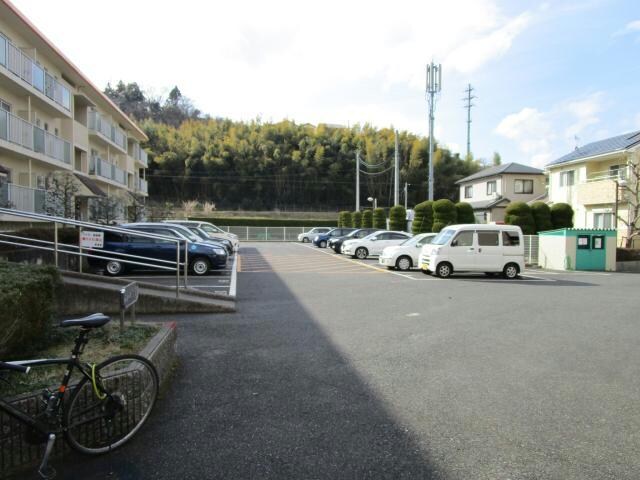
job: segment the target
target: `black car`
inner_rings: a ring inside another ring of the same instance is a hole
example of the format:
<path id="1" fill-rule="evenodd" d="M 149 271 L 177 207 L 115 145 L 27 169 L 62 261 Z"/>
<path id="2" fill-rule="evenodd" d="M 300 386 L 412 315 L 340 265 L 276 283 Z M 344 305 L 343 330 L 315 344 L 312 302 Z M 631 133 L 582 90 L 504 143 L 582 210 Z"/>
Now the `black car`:
<path id="1" fill-rule="evenodd" d="M 344 236 L 331 238 L 328 242 L 328 247 L 333 249 L 337 254 L 341 253 L 341 249 L 342 243 L 346 240 L 363 238 L 368 235 L 377 231 L 381 229 L 373 228 L 360 228 L 362 229 L 357 229 L 348 234 Z"/>

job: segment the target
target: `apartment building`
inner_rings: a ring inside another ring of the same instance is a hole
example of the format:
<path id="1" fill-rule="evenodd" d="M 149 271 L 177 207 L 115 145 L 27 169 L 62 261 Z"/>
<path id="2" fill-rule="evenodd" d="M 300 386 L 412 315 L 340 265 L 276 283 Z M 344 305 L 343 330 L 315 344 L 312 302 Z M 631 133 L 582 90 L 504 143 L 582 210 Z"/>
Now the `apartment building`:
<path id="1" fill-rule="evenodd" d="M 629 212 L 627 183 L 634 181 L 629 175 L 629 163 L 640 161 L 640 130 L 587 144 L 555 160 L 546 166 L 549 176 L 549 203 L 563 202 L 570 204 L 574 211 L 574 226 L 578 228 L 617 228 L 619 244 L 626 234 L 626 226 L 621 220 L 615 221 L 616 209 L 620 218 L 628 218 Z"/>
<path id="2" fill-rule="evenodd" d="M 100 203 L 100 198 L 111 197 L 117 201 L 119 217 L 126 218 L 127 210 L 135 200 L 148 196 L 145 175 L 148 154 L 140 146 L 147 138 L 142 130 L 130 119 L 59 50 L 8 0 L 0 0 L 0 205 L 8 205 L 15 209 L 42 213 L 45 208 L 46 197 L 45 192 L 52 175 L 56 172 L 67 172 L 78 186 L 75 202 L 76 218 L 90 220 L 92 203 Z"/>
<path id="3" fill-rule="evenodd" d="M 469 203 L 473 208 L 478 223 L 499 222 L 504 220 L 504 212 L 508 204 L 513 201 L 529 202 L 545 197 L 546 187 L 546 179 L 543 171 L 529 166 L 513 162 L 489 167 L 456 182 L 460 188 L 460 201 Z"/>

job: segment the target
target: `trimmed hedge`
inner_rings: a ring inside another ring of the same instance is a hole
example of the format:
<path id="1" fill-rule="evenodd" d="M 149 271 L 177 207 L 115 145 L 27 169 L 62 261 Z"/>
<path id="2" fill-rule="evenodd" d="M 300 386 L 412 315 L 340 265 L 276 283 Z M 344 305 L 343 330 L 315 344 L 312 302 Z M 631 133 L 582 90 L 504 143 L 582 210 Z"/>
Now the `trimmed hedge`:
<path id="1" fill-rule="evenodd" d="M 443 199 L 433 202 L 434 221 L 432 227 L 432 231 L 437 233 L 445 227 L 457 223 L 457 210 L 455 204 L 451 201 L 447 199 Z"/>
<path id="2" fill-rule="evenodd" d="M 574 212 L 572 208 L 569 204 L 565 203 L 556 203 L 551 206 L 551 221 L 554 229 L 567 228 L 573 228 L 573 218 Z"/>
<path id="3" fill-rule="evenodd" d="M 386 217 L 385 210 L 382 208 L 376 208 L 373 212 L 373 228 L 384 229 L 386 228 Z"/>
<path id="4" fill-rule="evenodd" d="M 413 234 L 426 233 L 432 232 L 433 220 L 433 201 L 425 201 L 414 206 L 414 218 L 412 226 L 412 230 Z"/>
<path id="5" fill-rule="evenodd" d="M 234 217 L 221 218 L 209 217 L 189 217 L 189 220 L 192 220 L 212 223 L 218 226 L 257 226 L 296 227 L 313 227 L 318 226 L 333 227 L 337 226 L 337 220 L 317 219 L 288 219 L 256 218 Z"/>
<path id="6" fill-rule="evenodd" d="M 512 202 L 505 208 L 505 224 L 520 226 L 524 235 L 532 235 L 536 233 L 536 228 L 533 215 L 529 206 L 524 202 Z"/>
<path id="7" fill-rule="evenodd" d="M 390 209 L 389 215 L 390 223 L 390 229 L 397 231 L 405 231 L 407 223 L 406 218 L 406 209 L 400 205 L 396 205 Z"/>
<path id="8" fill-rule="evenodd" d="M 469 203 L 464 202 L 460 202 L 456 204 L 457 216 L 457 222 L 460 224 L 472 224 L 476 223 L 476 218 L 474 213 L 473 208 Z"/>
<path id="9" fill-rule="evenodd" d="M 640 249 L 636 249 L 616 248 L 616 261 L 620 262 L 627 261 L 640 261 Z"/>
<path id="10" fill-rule="evenodd" d="M 362 215 L 362 221 L 361 228 L 373 228 L 373 212 L 370 210 L 365 210 Z"/>
<path id="11" fill-rule="evenodd" d="M 539 202 L 534 202 L 531 206 L 531 210 L 534 220 L 536 233 L 543 231 L 552 230 L 553 226 L 551 219 L 551 211 L 549 207 L 546 203 L 538 201 Z"/>
<path id="12" fill-rule="evenodd" d="M 351 228 L 353 225 L 353 220 L 352 213 L 348 211 L 343 211 L 339 213 L 338 224 L 339 227 L 344 227 Z"/>
<path id="13" fill-rule="evenodd" d="M 356 228 L 362 228 L 362 218 L 363 214 L 359 211 L 355 211 L 352 215 L 353 221 L 353 227 Z"/>
<path id="14" fill-rule="evenodd" d="M 0 261 L 0 332 L 0 358 L 6 360 L 35 354 L 38 350 L 47 346 L 51 339 L 53 325 L 52 320 L 54 313 L 55 291 L 60 282 L 59 274 L 56 268 L 40 266 L 18 264 Z"/>

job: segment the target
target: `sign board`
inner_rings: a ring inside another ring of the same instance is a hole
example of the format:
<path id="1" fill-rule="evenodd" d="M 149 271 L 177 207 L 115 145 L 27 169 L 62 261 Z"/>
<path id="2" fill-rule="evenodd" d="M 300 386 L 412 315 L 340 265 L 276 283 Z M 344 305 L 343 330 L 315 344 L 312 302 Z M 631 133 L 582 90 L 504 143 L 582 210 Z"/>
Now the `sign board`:
<path id="1" fill-rule="evenodd" d="M 104 248 L 104 232 L 87 231 L 83 231 L 80 235 L 80 248 Z"/>
<path id="2" fill-rule="evenodd" d="M 132 282 L 120 290 L 120 294 L 121 306 L 122 309 L 127 309 L 133 305 L 137 302 L 139 293 L 138 289 L 138 285 L 136 282 Z"/>

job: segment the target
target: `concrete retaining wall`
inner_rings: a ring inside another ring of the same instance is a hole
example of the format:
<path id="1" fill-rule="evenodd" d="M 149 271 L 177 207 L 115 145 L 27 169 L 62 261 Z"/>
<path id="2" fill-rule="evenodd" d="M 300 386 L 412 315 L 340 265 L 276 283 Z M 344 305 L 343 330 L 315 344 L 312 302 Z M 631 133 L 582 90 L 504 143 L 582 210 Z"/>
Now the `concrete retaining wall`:
<path id="1" fill-rule="evenodd" d="M 621 272 L 640 272 L 640 261 L 627 261 L 623 262 L 616 262 L 616 271 Z"/>

